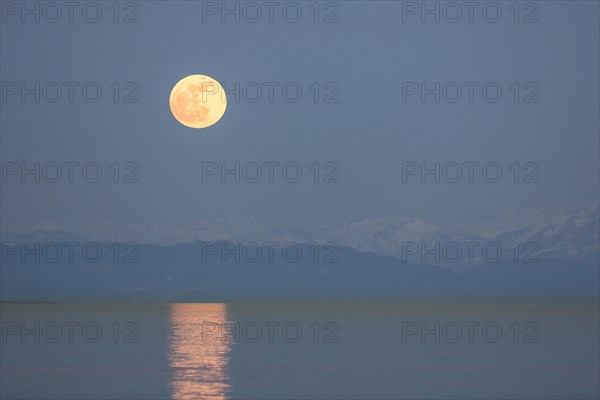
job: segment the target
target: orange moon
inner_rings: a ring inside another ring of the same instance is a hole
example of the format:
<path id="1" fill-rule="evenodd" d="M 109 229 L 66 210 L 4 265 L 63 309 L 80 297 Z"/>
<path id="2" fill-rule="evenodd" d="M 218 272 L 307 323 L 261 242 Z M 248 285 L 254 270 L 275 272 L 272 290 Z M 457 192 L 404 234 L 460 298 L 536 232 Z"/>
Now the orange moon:
<path id="1" fill-rule="evenodd" d="M 171 111 L 176 120 L 187 127 L 194 128 L 205 128 L 211 126 L 219 121 L 224 114 L 227 106 L 227 100 L 225 91 L 218 81 L 208 76 L 202 75 L 190 75 L 180 80 L 172 89 L 169 102 Z"/>

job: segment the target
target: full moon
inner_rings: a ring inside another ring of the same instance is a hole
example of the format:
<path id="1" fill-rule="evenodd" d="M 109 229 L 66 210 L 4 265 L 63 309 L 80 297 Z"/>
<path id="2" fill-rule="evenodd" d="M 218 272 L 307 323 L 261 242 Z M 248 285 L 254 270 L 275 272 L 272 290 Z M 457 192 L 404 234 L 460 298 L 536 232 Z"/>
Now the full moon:
<path id="1" fill-rule="evenodd" d="M 171 111 L 174 117 L 182 124 L 191 128 L 205 128 L 211 126 L 219 121 L 225 112 L 227 104 L 227 100 L 225 91 L 218 81 L 208 76 L 202 75 L 190 75 L 180 80 L 172 89 L 169 102 Z"/>

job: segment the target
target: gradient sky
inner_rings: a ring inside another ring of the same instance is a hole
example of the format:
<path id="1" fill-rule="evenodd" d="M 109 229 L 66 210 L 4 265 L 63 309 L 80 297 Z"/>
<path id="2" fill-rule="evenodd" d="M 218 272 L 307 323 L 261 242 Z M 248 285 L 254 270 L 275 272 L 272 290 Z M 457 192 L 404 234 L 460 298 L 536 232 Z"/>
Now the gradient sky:
<path id="1" fill-rule="evenodd" d="M 484 203 L 552 206 L 567 203 L 582 205 L 598 202 L 599 160 L 599 2 L 589 1 L 537 1 L 539 24 L 512 23 L 511 2 L 500 2 L 504 14 L 497 24 L 485 22 L 477 12 L 474 23 L 424 23 L 411 16 L 402 23 L 402 2 L 339 1 L 338 23 L 312 23 L 311 2 L 300 2 L 304 17 L 296 24 L 286 23 L 278 13 L 273 23 L 221 22 L 217 16 L 202 17 L 202 3 L 189 1 L 140 1 L 137 24 L 112 23 L 108 2 L 100 2 L 104 13 L 100 23 L 86 23 L 76 11 L 74 23 L 19 22 L 18 16 L 2 14 L 0 67 L 2 82 L 98 82 L 105 91 L 97 104 L 84 103 L 76 89 L 76 102 L 36 103 L 13 96 L 0 103 L 1 162 L 98 162 L 103 166 L 104 178 L 98 183 L 73 182 L 23 184 L 13 177 L 2 185 L 1 202 L 2 226 L 66 220 L 90 224 L 106 220 L 147 223 L 265 214 L 284 216 L 294 224 L 316 224 L 326 221 L 348 221 L 367 216 L 406 213 L 435 218 Z M 256 82 L 297 82 L 303 89 L 303 98 L 296 104 L 285 102 L 278 91 L 274 102 L 234 102 L 230 96 L 227 112 L 218 125 L 199 131 L 184 127 L 173 118 L 168 107 L 169 92 L 176 82 L 190 74 L 207 74 L 226 84 Z M 414 178 L 403 184 L 401 164 L 408 161 L 501 163 L 505 175 L 499 184 L 486 183 L 480 176 L 473 182 L 423 184 Z M 289 184 L 278 178 L 275 183 L 221 183 L 216 177 L 202 183 L 202 162 L 300 162 L 304 175 L 300 184 Z M 402 82 L 498 82 L 504 90 L 499 103 L 486 103 L 476 91 L 476 102 L 402 102 Z M 139 164 L 138 184 L 113 184 L 107 167 L 115 162 Z M 313 184 L 308 167 L 315 162 L 335 162 L 339 167 L 337 184 Z M 533 161 L 540 167 L 537 184 L 513 184 L 508 165 Z M 514 103 L 508 88 L 513 82 L 534 82 L 539 86 L 538 103 Z M 136 104 L 113 103 L 109 86 L 115 82 L 135 82 L 139 87 Z M 309 87 L 315 82 L 334 82 L 339 88 L 336 104 L 313 103 Z"/>

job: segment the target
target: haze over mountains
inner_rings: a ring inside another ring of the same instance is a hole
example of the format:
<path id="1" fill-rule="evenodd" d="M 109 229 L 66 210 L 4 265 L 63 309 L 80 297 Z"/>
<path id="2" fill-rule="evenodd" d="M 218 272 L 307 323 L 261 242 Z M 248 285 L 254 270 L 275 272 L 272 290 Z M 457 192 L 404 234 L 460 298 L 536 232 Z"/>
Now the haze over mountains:
<path id="1" fill-rule="evenodd" d="M 580 208 L 566 207 L 523 211 L 517 209 L 493 207 L 451 216 L 441 222 L 434 223 L 415 216 L 373 217 L 335 227 L 313 230 L 290 227 L 260 218 L 248 218 L 242 221 L 224 221 L 220 223 L 159 226 L 111 223 L 92 226 L 44 225 L 27 232 L 2 232 L 1 301 L 224 301 L 377 301 L 428 302 L 517 302 L 593 303 L 598 301 L 600 281 L 598 206 Z M 55 248 L 34 250 L 32 243 L 46 244 L 55 241 L 62 250 L 62 256 L 54 261 Z M 443 246 L 449 243 L 458 243 L 463 252 L 458 262 L 452 260 L 452 251 L 444 253 Z M 486 243 L 498 244 L 503 256 L 496 259 L 494 247 L 487 259 L 482 251 Z M 478 242 L 473 260 L 468 260 L 466 242 Z M 70 261 L 64 242 L 79 241 Z M 82 246 L 96 240 L 90 256 L 82 258 Z M 514 252 L 513 242 L 520 243 L 519 252 Z M 98 248 L 103 256 L 93 259 Z M 524 247 L 528 243 L 537 245 L 535 249 Z M 26 243 L 30 244 L 28 252 L 23 250 Z M 14 241 L 20 248 L 11 247 Z"/>
<path id="2" fill-rule="evenodd" d="M 43 242 L 71 240 L 107 242 L 129 242 L 164 245 L 191 242 L 195 240 L 206 241 L 226 240 L 234 242 L 324 243 L 332 242 L 340 246 L 384 256 L 391 256 L 418 264 L 432 264 L 458 268 L 478 265 L 487 261 L 476 251 L 472 263 L 463 256 L 455 263 L 437 261 L 431 256 L 423 258 L 408 256 L 407 252 L 414 252 L 414 243 L 418 246 L 418 252 L 452 243 L 462 244 L 467 242 L 478 243 L 480 247 L 488 243 L 498 244 L 507 253 L 514 252 L 513 248 L 519 248 L 521 258 L 528 254 L 537 259 L 568 259 L 572 261 L 582 261 L 596 258 L 600 249 L 600 217 L 598 204 L 586 207 L 563 206 L 554 208 L 528 209 L 517 207 L 488 206 L 451 215 L 441 221 L 430 221 L 423 217 L 402 215 L 369 217 L 352 222 L 315 228 L 302 227 L 266 216 L 248 217 L 241 220 L 221 219 L 210 221 L 186 221 L 168 224 L 142 224 L 111 222 L 82 225 L 50 222 L 35 226 L 2 230 L 2 241 L 29 242 Z"/>

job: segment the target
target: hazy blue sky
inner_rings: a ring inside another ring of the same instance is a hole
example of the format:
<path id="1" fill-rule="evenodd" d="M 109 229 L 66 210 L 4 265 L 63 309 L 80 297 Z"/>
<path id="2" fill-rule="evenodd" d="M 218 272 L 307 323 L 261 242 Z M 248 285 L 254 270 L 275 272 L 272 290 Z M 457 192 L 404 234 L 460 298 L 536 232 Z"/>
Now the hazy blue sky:
<path id="1" fill-rule="evenodd" d="M 533 11 L 539 23 L 513 23 L 512 2 L 498 2 L 503 12 L 499 23 L 485 22 L 478 7 L 473 24 L 464 15 L 459 23 L 420 21 L 418 16 L 407 15 L 403 23 L 402 2 L 364 1 L 321 3 L 320 19 L 334 11 L 339 23 L 313 23 L 313 2 L 296 2 L 304 12 L 298 24 L 285 22 L 278 7 L 272 24 L 265 14 L 258 23 L 220 21 L 219 16 L 203 15 L 201 2 L 136 1 L 138 23 L 113 23 L 110 2 L 99 2 L 104 14 L 98 23 L 85 22 L 78 7 L 70 24 L 65 14 L 58 23 L 20 21 L 3 3 L 0 46 L 2 96 L 6 95 L 7 83 L 81 82 L 70 104 L 65 91 L 58 103 L 34 102 L 31 94 L 22 103 L 18 94 L 1 99 L 1 162 L 98 162 L 104 175 L 98 184 L 85 183 L 78 174 L 70 185 L 64 175 L 60 183 L 23 184 L 13 175 L 2 186 L 2 225 L 65 220 L 88 222 L 111 220 L 154 223 L 182 219 L 197 219 L 265 213 L 285 215 L 300 225 L 330 219 L 344 221 L 370 215 L 406 213 L 435 217 L 484 203 L 522 203 L 530 205 L 586 204 L 598 202 L 599 158 L 599 2 L 589 1 L 537 1 L 538 9 L 521 9 L 519 21 Z M 230 98 L 226 114 L 216 126 L 198 131 L 184 127 L 173 118 L 168 107 L 169 91 L 178 80 L 190 74 L 207 74 L 224 83 L 281 82 L 272 104 L 264 97 L 257 103 Z M 274 183 L 221 183 L 217 176 L 202 182 L 202 162 L 299 162 L 304 175 L 300 183 L 290 184 L 277 175 Z M 477 168 L 474 183 L 423 183 L 414 177 L 402 183 L 402 162 L 499 162 L 504 172 L 499 184 L 486 183 Z M 431 87 L 436 82 L 481 82 L 472 104 L 465 93 L 458 103 L 422 101 L 415 95 L 402 102 L 402 82 L 425 82 Z M 113 184 L 110 167 L 114 162 L 138 164 L 137 184 Z M 338 183 L 313 184 L 310 164 L 336 162 Z M 510 165 L 519 161 L 523 180 L 526 162 L 537 163 L 539 184 L 514 183 Z M 122 86 L 133 81 L 139 88 L 135 104 L 114 103 L 109 86 L 119 81 L 121 96 L 129 92 Z M 97 82 L 104 91 L 98 104 L 82 100 L 81 87 L 87 82 Z M 289 82 L 297 82 L 304 91 L 298 103 L 284 102 L 280 87 Z M 497 104 L 482 100 L 481 86 L 496 81 L 504 91 Z M 338 103 L 313 102 L 310 86 L 319 81 L 321 98 L 336 85 Z M 523 103 L 526 94 L 538 87 L 537 103 Z M 511 86 L 516 81 L 521 85 L 519 102 L 514 104 Z M 120 19 L 134 10 L 133 5 L 119 14 Z"/>

